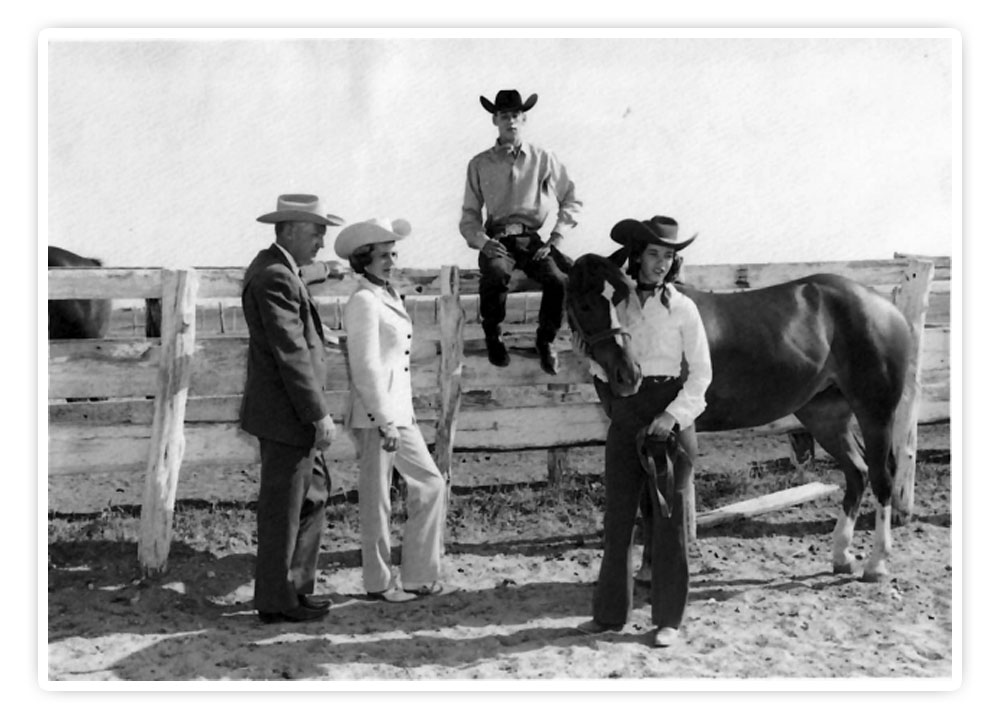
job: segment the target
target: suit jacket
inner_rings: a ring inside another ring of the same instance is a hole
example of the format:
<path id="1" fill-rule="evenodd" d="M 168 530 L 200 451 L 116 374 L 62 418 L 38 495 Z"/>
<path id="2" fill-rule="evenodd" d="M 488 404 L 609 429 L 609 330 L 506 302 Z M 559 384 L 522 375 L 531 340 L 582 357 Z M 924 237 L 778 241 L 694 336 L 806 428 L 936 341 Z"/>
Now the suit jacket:
<path id="1" fill-rule="evenodd" d="M 393 296 L 385 289 L 361 277 L 358 287 L 349 299 L 344 312 L 344 325 L 347 332 L 348 361 L 351 384 L 351 395 L 345 425 L 354 428 L 369 428 L 391 423 L 397 426 L 412 425 L 415 421 L 412 400 L 410 369 L 410 352 L 412 341 L 412 324 L 401 299 Z"/>
<path id="2" fill-rule="evenodd" d="M 315 439 L 314 422 L 329 414 L 324 397 L 326 373 L 324 341 L 321 318 L 304 283 L 278 248 L 273 245 L 259 253 L 247 269 L 243 282 L 242 305 L 249 332 L 247 375 L 240 415 L 242 429 L 258 437 L 299 446 L 311 446 Z"/>

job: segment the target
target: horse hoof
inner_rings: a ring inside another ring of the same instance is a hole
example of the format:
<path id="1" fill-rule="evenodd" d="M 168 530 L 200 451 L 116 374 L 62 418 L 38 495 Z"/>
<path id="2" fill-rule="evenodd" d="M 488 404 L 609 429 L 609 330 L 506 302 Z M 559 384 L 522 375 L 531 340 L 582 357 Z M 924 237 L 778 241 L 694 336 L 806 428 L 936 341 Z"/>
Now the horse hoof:
<path id="1" fill-rule="evenodd" d="M 863 582 L 873 583 L 884 582 L 889 578 L 888 570 L 884 568 L 868 569 L 866 568 L 861 578 Z"/>
<path id="2" fill-rule="evenodd" d="M 833 568 L 833 574 L 854 574 L 857 569 L 857 564 L 853 562 L 848 562 L 846 563 L 834 563 Z"/>

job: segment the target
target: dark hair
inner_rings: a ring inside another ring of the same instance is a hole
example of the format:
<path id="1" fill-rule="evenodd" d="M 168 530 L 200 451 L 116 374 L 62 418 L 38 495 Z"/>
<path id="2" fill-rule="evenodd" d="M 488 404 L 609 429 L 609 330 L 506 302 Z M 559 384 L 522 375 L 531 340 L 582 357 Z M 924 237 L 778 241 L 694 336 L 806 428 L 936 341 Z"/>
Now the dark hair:
<path id="1" fill-rule="evenodd" d="M 370 244 L 359 247 L 353 251 L 349 257 L 349 263 L 352 271 L 359 274 L 363 272 L 371 263 L 373 259 L 373 245 Z"/>
<path id="2" fill-rule="evenodd" d="M 640 268 L 640 258 L 650 243 L 649 241 L 643 242 L 638 242 L 634 241 L 630 244 L 630 248 L 626 268 L 626 274 L 634 280 L 638 280 Z M 676 279 L 680 272 L 682 261 L 681 256 L 675 251 L 674 258 L 670 270 L 668 271 L 664 281 L 668 283 L 672 282 Z"/>

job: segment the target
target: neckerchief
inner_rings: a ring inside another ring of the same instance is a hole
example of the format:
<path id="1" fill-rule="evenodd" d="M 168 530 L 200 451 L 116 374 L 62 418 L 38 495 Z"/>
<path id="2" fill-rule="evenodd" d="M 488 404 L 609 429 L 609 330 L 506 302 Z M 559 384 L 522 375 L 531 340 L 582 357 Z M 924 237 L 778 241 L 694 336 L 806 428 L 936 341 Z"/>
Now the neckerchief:
<path id="1" fill-rule="evenodd" d="M 665 308 L 670 309 L 670 292 L 667 283 L 645 283 L 637 281 L 637 291 L 642 292 L 647 292 L 653 294 L 660 289 L 660 302 Z"/>

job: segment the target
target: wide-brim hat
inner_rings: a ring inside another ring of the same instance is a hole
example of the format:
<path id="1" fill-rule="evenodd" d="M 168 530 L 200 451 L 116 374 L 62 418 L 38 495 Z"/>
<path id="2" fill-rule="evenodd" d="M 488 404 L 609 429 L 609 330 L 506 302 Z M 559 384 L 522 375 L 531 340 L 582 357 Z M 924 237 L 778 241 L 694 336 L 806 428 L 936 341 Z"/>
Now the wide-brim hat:
<path id="1" fill-rule="evenodd" d="M 531 94 L 523 103 L 520 94 L 517 90 L 500 90 L 496 95 L 495 101 L 492 104 L 485 96 L 480 96 L 480 102 L 487 111 L 492 114 L 513 111 L 526 112 L 532 108 L 537 101 L 537 94 Z"/>
<path id="2" fill-rule="evenodd" d="M 662 216 L 655 216 L 648 220 L 625 219 L 615 224 L 611 230 L 611 238 L 618 243 L 628 248 L 646 245 L 652 243 L 668 247 L 676 251 L 680 251 L 692 243 L 697 238 L 697 233 L 684 241 L 678 241 L 678 224 L 673 218 Z"/>
<path id="3" fill-rule="evenodd" d="M 296 222 L 308 222 L 330 226 L 343 225 L 344 220 L 338 216 L 326 212 L 321 201 L 316 195 L 306 194 L 285 194 L 278 197 L 276 210 L 256 218 L 258 222 L 272 224 L 289 221 Z"/>
<path id="4" fill-rule="evenodd" d="M 391 220 L 383 218 L 375 218 L 349 225 L 340 231 L 335 241 L 334 250 L 339 257 L 347 259 L 359 248 L 369 245 L 402 240 L 411 233 L 411 225 L 406 219 Z"/>

